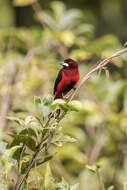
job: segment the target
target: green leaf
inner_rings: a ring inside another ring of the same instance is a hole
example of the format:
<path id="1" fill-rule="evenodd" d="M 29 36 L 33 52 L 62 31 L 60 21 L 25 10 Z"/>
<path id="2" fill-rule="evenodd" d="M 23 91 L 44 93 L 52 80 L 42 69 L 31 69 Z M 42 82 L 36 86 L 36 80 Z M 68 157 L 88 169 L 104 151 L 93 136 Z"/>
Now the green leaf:
<path id="1" fill-rule="evenodd" d="M 41 100 L 40 97 L 34 96 L 34 103 L 35 105 L 40 104 L 41 104 Z"/>
<path id="2" fill-rule="evenodd" d="M 58 109 L 59 108 L 63 110 L 64 111 L 77 111 L 81 110 L 82 106 L 81 102 L 79 101 L 74 100 L 68 103 L 61 99 L 57 99 L 52 103 L 51 107 L 54 109 Z"/>
<path id="3" fill-rule="evenodd" d="M 60 99 L 56 99 L 52 104 L 51 107 L 54 109 L 60 109 L 66 112 L 69 110 L 69 106 L 68 105 L 64 100 Z"/>
<path id="4" fill-rule="evenodd" d="M 68 103 L 69 109 L 69 110 L 74 111 L 78 111 L 82 109 L 82 103 L 80 101 L 74 100 Z"/>
<path id="5" fill-rule="evenodd" d="M 58 146 L 62 146 L 64 144 L 62 143 L 68 142 L 72 142 L 70 143 L 75 142 L 76 142 L 76 139 L 71 137 L 67 135 L 65 135 L 61 133 L 59 134 L 55 134 L 53 138 L 52 143 Z"/>
<path id="6" fill-rule="evenodd" d="M 36 96 L 34 98 L 34 102 L 36 109 L 38 113 L 38 114 L 42 115 L 43 113 L 43 105 L 40 98 Z"/>
<path id="7" fill-rule="evenodd" d="M 35 131 L 35 133 L 38 137 L 38 133 L 42 132 L 43 128 L 42 129 L 41 121 L 36 117 L 31 116 L 27 116 L 25 119 L 25 123 L 26 127 L 28 127 Z"/>
<path id="8" fill-rule="evenodd" d="M 12 121 L 16 121 L 15 122 L 22 126 L 24 126 L 24 121 L 23 120 L 16 117 L 8 117 L 6 118 Z"/>
<path id="9" fill-rule="evenodd" d="M 19 134 L 22 135 L 27 135 L 31 137 L 32 136 L 37 137 L 37 135 L 35 131 L 35 130 L 32 129 L 32 128 L 29 128 L 21 130 Z"/>
<path id="10" fill-rule="evenodd" d="M 48 96 L 49 97 L 46 96 L 43 100 L 42 102 L 41 99 L 38 97 L 34 97 L 34 101 L 36 109 L 39 115 L 44 116 L 45 117 L 49 115 L 52 111 L 51 107 L 49 106 L 52 102 L 52 97 Z"/>
<path id="11" fill-rule="evenodd" d="M 41 159 L 38 159 L 37 161 L 37 165 L 40 165 L 52 159 L 53 157 L 54 156 L 50 155 L 45 157 Z"/>
<path id="12" fill-rule="evenodd" d="M 43 106 L 43 116 L 45 117 L 49 115 L 52 111 L 52 109 L 48 106 Z"/>
<path id="13" fill-rule="evenodd" d="M 113 190 L 114 188 L 113 184 L 112 186 L 108 187 L 108 189 L 106 190 Z"/>
<path id="14" fill-rule="evenodd" d="M 91 165 L 93 166 L 87 165 L 86 164 L 86 168 L 91 171 L 91 172 L 96 173 L 97 171 L 96 165 Z"/>
<path id="15" fill-rule="evenodd" d="M 61 182 L 57 184 L 57 190 L 71 190 L 69 185 L 64 179 L 63 177 Z"/>
<path id="16" fill-rule="evenodd" d="M 86 168 L 91 171 L 91 172 L 96 173 L 99 168 L 100 168 L 100 164 L 98 163 L 97 163 L 93 165 L 86 165 Z"/>
<path id="17" fill-rule="evenodd" d="M 38 0 L 13 0 L 13 4 L 16 6 L 27 6 L 32 4 Z"/>
<path id="18" fill-rule="evenodd" d="M 43 104 L 46 105 L 51 105 L 53 103 L 54 99 L 55 98 L 51 95 L 49 94 L 43 98 Z"/>
<path id="19" fill-rule="evenodd" d="M 45 190 L 53 189 L 54 185 L 53 184 L 53 179 L 52 174 L 49 163 L 48 163 L 46 167 L 45 178 L 44 180 L 44 184 Z"/>
<path id="20" fill-rule="evenodd" d="M 20 148 L 22 147 L 20 146 L 15 146 L 11 148 L 6 150 L 2 157 L 1 162 L 4 168 L 5 168 L 5 172 L 7 173 L 9 171 L 13 164 L 11 163 L 9 163 L 11 159 L 12 158 L 14 153 Z"/>
<path id="21" fill-rule="evenodd" d="M 36 118 L 32 116 L 27 116 L 25 119 L 25 125 L 29 125 L 30 124 L 34 121 L 36 121 Z"/>
<path id="22" fill-rule="evenodd" d="M 27 156 L 25 156 L 21 162 L 22 162 L 21 169 L 21 174 L 24 174 L 26 171 L 31 161 L 31 157 Z M 37 159 L 36 161 L 37 165 L 38 166 L 52 159 L 54 157 L 51 155 L 49 156 L 47 156 L 41 159 Z M 33 166 L 32 169 L 34 166 L 33 164 Z"/>
<path id="23" fill-rule="evenodd" d="M 24 174 L 26 171 L 30 163 L 31 159 L 31 157 L 29 156 L 25 156 L 21 161 L 22 165 L 21 163 L 21 174 Z M 34 167 L 34 166 L 33 165 L 33 167 Z"/>
<path id="24" fill-rule="evenodd" d="M 62 99 L 56 99 L 52 104 L 51 106 L 53 109 L 60 108 L 60 106 L 63 106 L 67 103 Z"/>
<path id="25" fill-rule="evenodd" d="M 29 161 L 27 162 L 23 162 L 21 166 L 21 174 L 25 174 L 26 171 L 28 167 L 30 162 Z"/>
<path id="26" fill-rule="evenodd" d="M 51 107 L 50 106 L 53 102 L 54 101 L 54 97 L 51 95 L 50 94 L 46 95 L 43 99 L 43 116 L 45 117 L 49 115 L 52 111 Z"/>
<path id="27" fill-rule="evenodd" d="M 30 150 L 35 151 L 36 146 L 36 142 L 29 136 L 18 134 L 20 135 L 15 135 L 15 137 L 11 144 L 11 148 L 13 146 L 22 144 L 27 146 L 28 147 L 30 148 L 28 149 L 32 149 Z"/>

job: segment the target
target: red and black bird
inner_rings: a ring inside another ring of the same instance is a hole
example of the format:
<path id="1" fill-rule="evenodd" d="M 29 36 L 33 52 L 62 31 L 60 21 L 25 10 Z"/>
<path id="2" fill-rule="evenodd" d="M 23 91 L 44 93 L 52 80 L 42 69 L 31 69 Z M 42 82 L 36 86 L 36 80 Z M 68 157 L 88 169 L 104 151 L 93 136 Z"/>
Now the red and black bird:
<path id="1" fill-rule="evenodd" d="M 54 89 L 54 94 L 55 98 L 53 99 L 62 99 L 64 95 L 70 91 L 75 86 L 79 79 L 79 75 L 78 66 L 77 62 L 69 58 L 65 60 L 61 63 L 63 66 L 63 67 L 59 72 L 55 82 Z"/>

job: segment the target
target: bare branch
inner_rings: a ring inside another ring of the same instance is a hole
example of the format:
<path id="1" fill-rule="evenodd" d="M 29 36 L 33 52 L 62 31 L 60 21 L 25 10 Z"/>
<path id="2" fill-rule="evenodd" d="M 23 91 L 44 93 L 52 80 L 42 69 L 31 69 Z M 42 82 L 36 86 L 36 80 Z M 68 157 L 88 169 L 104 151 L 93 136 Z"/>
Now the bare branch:
<path id="1" fill-rule="evenodd" d="M 37 164 L 35 159 L 35 188 L 38 189 L 38 181 L 37 168 Z"/>
<path id="2" fill-rule="evenodd" d="M 88 73 L 85 75 L 81 81 L 76 89 L 72 94 L 70 100 L 71 101 L 74 97 L 77 92 L 80 88 L 85 82 L 86 81 L 91 77 L 92 77 L 92 76 L 95 72 L 109 63 L 113 58 L 118 57 L 126 53 L 127 53 L 127 48 L 124 49 L 117 52 L 111 56 L 110 56 L 103 60 L 94 68 Z"/>
<path id="3" fill-rule="evenodd" d="M 39 21 L 43 28 L 47 27 L 46 28 L 48 27 L 49 29 L 49 27 L 41 18 L 42 13 L 43 15 L 42 10 L 38 2 L 36 2 L 32 4 L 32 7 Z"/>
<path id="4" fill-rule="evenodd" d="M 97 160 L 104 145 L 105 145 L 106 139 L 104 136 L 101 136 L 97 141 L 93 147 L 91 153 L 89 157 L 89 163 L 90 165 L 94 164 Z"/>
<path id="5" fill-rule="evenodd" d="M 44 149 L 46 145 L 46 143 L 45 143 L 48 139 L 49 137 L 50 139 L 50 134 L 46 134 L 48 135 L 45 135 L 45 137 L 41 139 L 41 140 L 37 147 L 35 152 L 32 157 L 32 159 L 29 165 L 25 174 L 21 179 L 19 182 L 19 183 L 15 189 L 16 190 L 20 190 L 24 182 L 28 177 L 29 173 L 31 169 L 35 163 L 37 157 L 40 152 L 40 150 L 41 152 L 43 148 Z"/>

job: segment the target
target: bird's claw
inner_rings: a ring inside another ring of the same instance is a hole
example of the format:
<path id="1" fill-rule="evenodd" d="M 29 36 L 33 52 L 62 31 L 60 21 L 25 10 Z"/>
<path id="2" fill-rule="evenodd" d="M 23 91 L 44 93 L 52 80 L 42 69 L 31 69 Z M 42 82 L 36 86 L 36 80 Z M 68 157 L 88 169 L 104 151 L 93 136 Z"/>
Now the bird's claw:
<path id="1" fill-rule="evenodd" d="M 66 101 L 67 101 L 68 98 L 65 98 L 64 96 L 63 100 Z"/>

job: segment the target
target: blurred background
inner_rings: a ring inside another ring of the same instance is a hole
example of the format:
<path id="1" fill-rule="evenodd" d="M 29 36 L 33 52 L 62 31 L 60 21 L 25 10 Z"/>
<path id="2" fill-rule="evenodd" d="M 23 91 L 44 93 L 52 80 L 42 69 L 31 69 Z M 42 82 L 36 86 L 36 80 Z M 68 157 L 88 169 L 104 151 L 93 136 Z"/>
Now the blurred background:
<path id="1" fill-rule="evenodd" d="M 3 147 L 3 140 L 9 142 L 10 138 L 7 134 L 15 133 L 18 129 L 16 124 L 8 121 L 6 116 L 14 116 L 23 118 L 27 115 L 34 114 L 35 110 L 33 103 L 33 97 L 38 95 L 42 97 L 47 94 L 52 94 L 54 82 L 57 74 L 61 67 L 59 63 L 65 58 L 70 57 L 78 61 L 80 73 L 80 79 L 97 64 L 98 61 L 106 57 L 123 48 L 127 40 L 127 0 L 69 0 L 58 1 L 42 0 L 38 1 L 34 0 L 0 0 L 0 126 L 1 130 L 0 135 L 1 140 L 0 147 L 0 154 L 2 154 Z M 80 182 L 80 190 L 98 190 L 99 186 L 97 178 L 95 174 L 89 171 L 86 167 L 87 164 L 94 164 L 99 162 L 102 165 L 100 170 L 102 179 L 107 190 L 112 184 L 116 190 L 126 189 L 127 169 L 127 54 L 115 59 L 105 68 L 100 72 L 96 73 L 78 92 L 75 99 L 81 101 L 82 105 L 79 112 L 72 112 L 60 123 L 63 133 L 71 135 L 77 139 L 77 143 L 67 143 L 63 146 L 56 149 L 56 153 L 55 158 L 52 162 L 52 167 L 54 172 L 54 176 L 59 179 L 63 176 L 69 183 Z M 40 175 L 43 170 L 40 166 Z M 28 180 L 32 183 L 32 177 Z"/>

